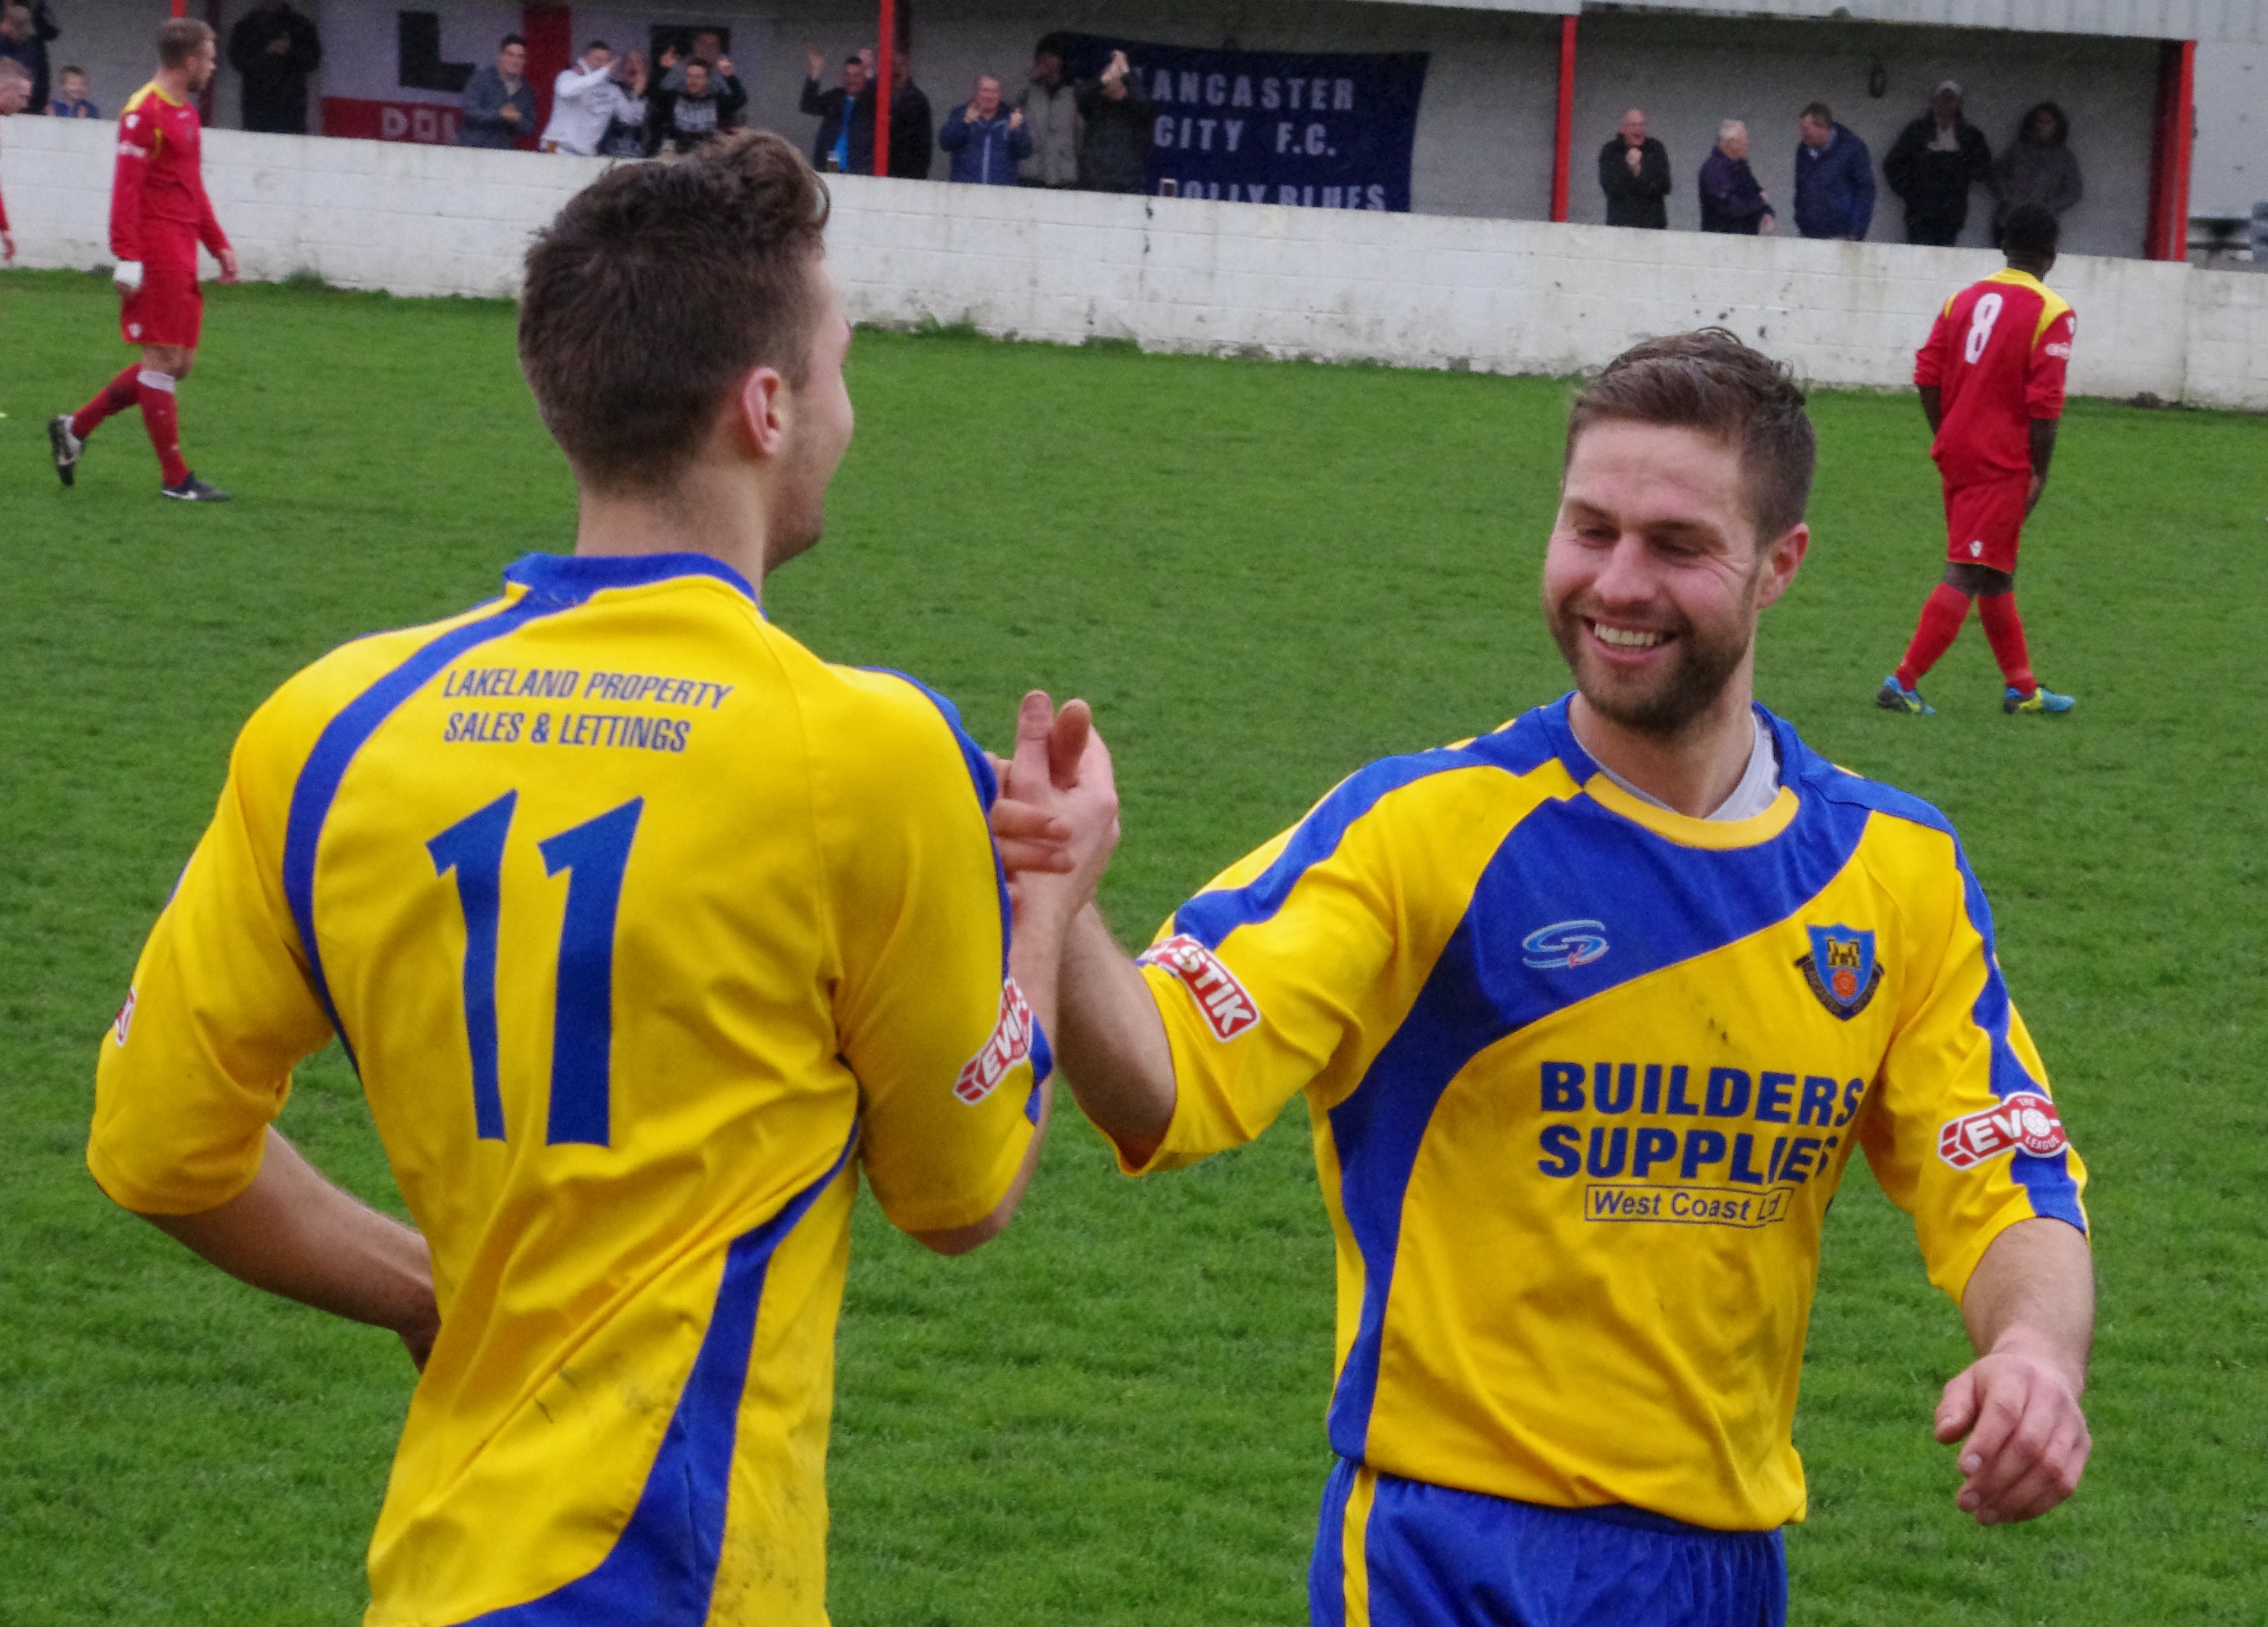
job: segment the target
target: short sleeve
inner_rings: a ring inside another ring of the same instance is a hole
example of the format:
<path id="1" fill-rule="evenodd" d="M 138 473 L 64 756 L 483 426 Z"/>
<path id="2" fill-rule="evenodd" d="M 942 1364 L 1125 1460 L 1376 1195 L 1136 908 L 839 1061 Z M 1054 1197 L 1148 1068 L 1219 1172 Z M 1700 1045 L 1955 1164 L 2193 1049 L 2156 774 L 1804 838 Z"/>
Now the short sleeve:
<path id="1" fill-rule="evenodd" d="M 1007 972 L 1007 899 L 985 816 L 998 788 L 989 762 L 962 731 L 951 706 L 896 676 L 838 672 L 854 702 L 828 731 L 843 743 L 815 753 L 814 777 L 829 910 L 841 968 L 834 1002 L 841 1052 L 861 1085 L 862 1161 L 877 1198 L 894 1225 L 916 1232 L 955 1229 L 983 1219 L 1006 1195 L 1035 1133 L 1038 1083 L 1048 1069 L 1047 1043 Z"/>
<path id="2" fill-rule="evenodd" d="M 263 744 L 271 709 L 263 707 L 240 735 L 215 814 L 138 959 L 124 1008 L 101 1045 L 88 1165 L 102 1189 L 128 1209 L 153 1214 L 194 1213 L 217 1207 L 239 1194 L 258 1173 L 266 1128 L 285 1105 L 293 1065 L 327 1043 L 333 1031 L 310 980 L 283 891 L 280 854 L 290 766 Z"/>
<path id="3" fill-rule="evenodd" d="M 1359 777 L 1324 800 L 1302 823 L 1237 862 L 1178 910 L 1139 959 L 1171 1045 L 1176 1089 L 1174 1113 L 1159 1149 L 1140 1166 L 1121 1160 L 1130 1174 L 1183 1165 L 1249 1141 L 1267 1128 L 1294 1094 L 1312 1089 L 1326 1108 L 1353 1089 L 1370 1055 L 1405 1016 L 1443 933 L 1406 921 L 1390 810 L 1358 810 L 1365 795 Z"/>
<path id="4" fill-rule="evenodd" d="M 1949 333 L 1949 321 L 1953 302 L 1949 300 L 1937 317 L 1927 340 L 1917 353 L 1913 380 L 1916 388 L 1940 388 L 1943 381 Z"/>
<path id="5" fill-rule="evenodd" d="M 2067 307 L 2043 326 L 2029 357 L 2026 379 L 2027 415 L 2032 419 L 2055 419 L 2060 418 L 2065 402 L 2066 375 L 2075 335 L 2075 314 Z"/>
<path id="6" fill-rule="evenodd" d="M 1910 994 L 1861 1125 L 1861 1141 L 1880 1184 L 1913 1218 L 1930 1280 L 1958 1303 L 1977 1262 L 2000 1231 L 2021 1221 L 2045 1217 L 2088 1231 L 2081 1198 L 2087 1173 L 2052 1103 L 2043 1063 L 2008 995 L 1993 949 L 1992 919 L 1981 890 L 1955 847 L 1952 860 L 1914 905 Z"/>

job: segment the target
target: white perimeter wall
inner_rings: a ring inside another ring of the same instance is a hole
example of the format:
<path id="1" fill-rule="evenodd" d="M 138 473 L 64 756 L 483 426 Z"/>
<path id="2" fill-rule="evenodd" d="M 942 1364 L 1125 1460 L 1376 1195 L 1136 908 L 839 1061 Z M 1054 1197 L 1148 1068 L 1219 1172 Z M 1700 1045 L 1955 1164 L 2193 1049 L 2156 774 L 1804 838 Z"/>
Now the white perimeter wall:
<path id="1" fill-rule="evenodd" d="M 1822 385 L 1903 386 L 1913 352 L 1947 294 L 1999 265 L 1990 252 L 1278 207 L 838 177 L 829 253 L 856 320 L 907 324 L 929 318 L 1033 339 L 1133 338 L 1150 350 L 1231 351 L 1557 375 L 1599 366 L 1638 337 L 1714 322 L 1727 325 Z M 420 294 L 511 295 L 529 235 L 604 166 L 597 160 L 213 130 L 205 151 L 208 187 L 249 277 L 279 278 L 304 267 L 342 285 Z M 2268 275 L 2123 259 L 2070 257 L 2052 279 L 2080 313 L 2073 389 L 2268 410 Z M 24 265 L 104 266 L 114 125 L 18 118 L 0 128 L 0 172 Z"/>

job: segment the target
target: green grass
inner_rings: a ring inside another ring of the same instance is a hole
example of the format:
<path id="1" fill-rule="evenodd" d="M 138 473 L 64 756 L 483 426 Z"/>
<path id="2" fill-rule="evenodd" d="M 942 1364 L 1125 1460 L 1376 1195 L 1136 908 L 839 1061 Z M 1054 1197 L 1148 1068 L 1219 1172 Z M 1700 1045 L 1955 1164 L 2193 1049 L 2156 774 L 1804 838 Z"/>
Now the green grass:
<path id="1" fill-rule="evenodd" d="M 440 616 L 488 594 L 511 557 L 571 542 L 572 490 L 516 374 L 510 307 L 261 287 L 211 291 L 204 365 L 180 396 L 191 462 L 239 499 L 216 511 L 159 504 L 151 454 L 132 416 L 105 427 L 67 494 L 48 473 L 42 424 L 123 363 L 106 283 L 77 275 L 0 273 L 0 1617 L 12 1623 L 296 1623 L 352 1619 L 365 1600 L 360 1563 L 411 1375 L 389 1339 L 238 1288 L 106 1202 L 80 1164 L 95 1051 L 144 935 L 210 810 L 233 729 L 275 683 L 350 635 Z M 1973 626 L 1928 686 L 1942 715 L 1921 724 L 1871 709 L 1940 558 L 1936 489 L 1911 399 L 1831 393 L 1814 401 L 1823 449 L 1811 563 L 1763 635 L 1761 695 L 1837 759 L 1927 795 L 1955 817 L 1997 906 L 2003 958 L 2092 1167 L 2103 1313 L 2090 1405 L 2097 1456 L 2076 1502 L 2036 1526 L 1980 1533 L 1955 1513 L 1949 1456 L 1926 1433 L 1936 1388 L 1966 1359 L 1953 1309 L 1926 1287 L 1909 1228 L 1860 1172 L 1833 1211 L 1800 1424 L 1814 1507 L 1789 1542 L 1799 1623 L 2257 1623 L 2268 1556 L 2268 892 L 2262 859 L 2268 422 L 2076 403 L 2026 553 L 2022 600 L 2039 671 L 2083 700 L 2061 725 L 2003 719 L 1988 654 Z M 1366 759 L 1483 730 L 1565 686 L 1535 607 L 1566 384 L 1001 345 L 949 333 L 861 336 L 850 373 L 861 431 L 835 489 L 828 544 L 772 584 L 770 612 L 826 656 L 919 671 L 998 746 L 1027 685 L 1089 696 L 1117 753 L 1127 836 L 1104 902 L 1135 933 Z M 1122 1182 L 1094 1132 L 1066 1113 L 1018 1225 L 972 1259 L 940 1262 L 860 1210 L 843 1328 L 833 1472 L 833 1610 L 846 1627 L 1300 1621 L 1330 1364 L 1329 1246 L 1298 1110 L 1252 1148 L 1179 1176 Z M 284 1125 L 326 1170 L 389 1205 L 391 1184 L 351 1077 L 334 1051 L 306 1067 Z"/>

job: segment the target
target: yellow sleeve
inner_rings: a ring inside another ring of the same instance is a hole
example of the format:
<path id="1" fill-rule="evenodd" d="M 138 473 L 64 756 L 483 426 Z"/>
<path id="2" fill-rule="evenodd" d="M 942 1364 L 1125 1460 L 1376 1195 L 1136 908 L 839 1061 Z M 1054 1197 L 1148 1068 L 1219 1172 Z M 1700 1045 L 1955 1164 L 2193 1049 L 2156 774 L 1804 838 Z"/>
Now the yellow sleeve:
<path id="1" fill-rule="evenodd" d="M 283 890 L 281 854 L 293 761 L 273 742 L 273 701 L 239 735 L 215 814 L 153 929 L 136 965 L 125 1008 L 101 1044 L 87 1164 L 103 1190 L 127 1209 L 151 1214 L 190 1214 L 217 1207 L 242 1192 L 258 1172 L 266 1129 L 285 1104 L 293 1065 L 327 1043 L 333 1030 L 308 978 Z"/>
<path id="2" fill-rule="evenodd" d="M 950 704 L 893 675 L 837 672 L 855 692 L 832 735 L 843 744 L 831 749 L 814 736 L 814 773 L 829 906 L 841 968 L 835 1004 L 843 1054 L 861 1083 L 864 1168 L 887 1218 L 906 1231 L 948 1230 L 980 1221 L 1005 1198 L 1034 1135 L 1038 1082 L 1048 1071 L 1047 1045 L 1007 973 L 1007 899 L 985 817 L 998 787 L 988 760 L 962 732 Z"/>
<path id="3" fill-rule="evenodd" d="M 1469 899 L 1475 879 L 1514 817 L 1510 804 L 1491 807 L 1483 798 L 1502 778 L 1493 768 L 1465 768 L 1447 753 L 1374 765 L 1336 788 L 1299 825 L 1232 867 L 1178 910 L 1140 959 L 1169 1038 L 1175 1074 L 1175 1110 L 1163 1142 L 1145 1165 L 1122 1165 L 1130 1173 L 1182 1165 L 1256 1138 L 1302 1090 L 1326 1110 L 1344 1098 L 1407 1015 Z"/>
<path id="4" fill-rule="evenodd" d="M 1862 1143 L 1881 1186 L 1913 1218 L 1930 1280 L 1958 1304 L 1974 1268 L 1995 1237 L 2018 1221 L 2050 1217 L 2088 1231 L 2081 1200 L 2087 1174 L 2051 1097 L 2043 1064 L 2008 995 L 1994 950 L 1990 908 L 1964 858 L 1948 835 L 1951 858 L 1904 891 L 1915 948 L 1910 993 L 1861 1127 Z"/>

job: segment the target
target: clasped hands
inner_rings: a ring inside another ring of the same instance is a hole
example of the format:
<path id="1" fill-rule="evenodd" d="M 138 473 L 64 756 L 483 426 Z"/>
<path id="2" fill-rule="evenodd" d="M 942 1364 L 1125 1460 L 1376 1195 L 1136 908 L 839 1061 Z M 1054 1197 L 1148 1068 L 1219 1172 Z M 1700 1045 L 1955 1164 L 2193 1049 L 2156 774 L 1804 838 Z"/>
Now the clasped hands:
<path id="1" fill-rule="evenodd" d="M 1093 725 L 1091 708 L 1077 699 L 1057 710 L 1048 693 L 1035 690 L 1020 702 L 1013 758 L 991 759 L 1002 789 L 990 811 L 990 825 L 1008 880 L 1017 934 L 1035 933 L 1057 943 L 1073 918 L 1094 899 L 1095 888 L 1119 839 L 1117 796 L 1109 751 Z"/>

